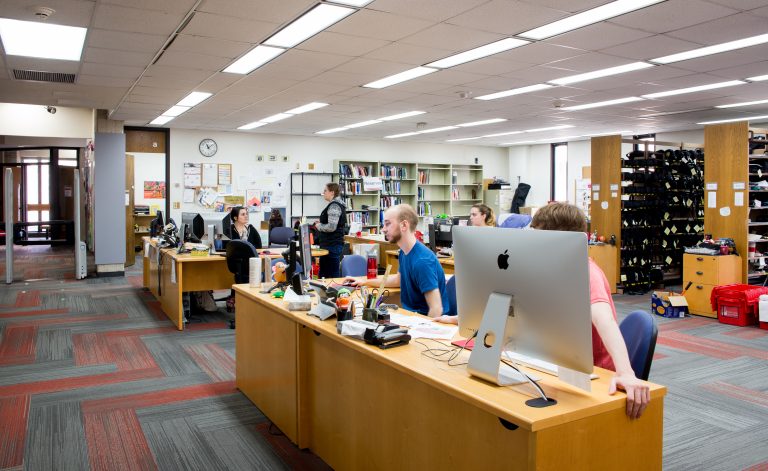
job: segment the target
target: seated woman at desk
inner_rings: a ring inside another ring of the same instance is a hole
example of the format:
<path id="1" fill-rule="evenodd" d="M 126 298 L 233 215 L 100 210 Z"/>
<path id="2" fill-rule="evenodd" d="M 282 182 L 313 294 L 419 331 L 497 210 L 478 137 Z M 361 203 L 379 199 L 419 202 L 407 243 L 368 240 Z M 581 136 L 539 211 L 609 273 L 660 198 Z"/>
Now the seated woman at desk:
<path id="1" fill-rule="evenodd" d="M 471 226 L 495 226 L 495 216 L 492 208 L 484 204 L 474 204 L 470 210 L 469 220 Z"/>
<path id="2" fill-rule="evenodd" d="M 262 241 L 259 233 L 253 226 L 249 224 L 249 217 L 247 208 L 240 206 L 235 206 L 230 213 L 230 217 L 232 221 L 231 230 L 231 239 L 234 240 L 238 239 L 248 241 L 257 249 L 262 248 Z"/>

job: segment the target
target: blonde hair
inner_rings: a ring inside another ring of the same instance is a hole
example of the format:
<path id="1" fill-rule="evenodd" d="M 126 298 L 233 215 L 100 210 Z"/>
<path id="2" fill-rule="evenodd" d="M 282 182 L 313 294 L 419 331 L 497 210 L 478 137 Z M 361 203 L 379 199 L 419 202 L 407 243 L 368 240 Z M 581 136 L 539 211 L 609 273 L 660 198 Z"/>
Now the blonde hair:
<path id="1" fill-rule="evenodd" d="M 585 215 L 577 206 L 571 204 L 560 202 L 555 202 L 538 209 L 532 220 L 531 225 L 534 229 L 582 232 L 587 232 L 587 223 Z"/>
<path id="2" fill-rule="evenodd" d="M 484 204 L 476 204 L 471 207 L 478 210 L 484 217 L 484 221 L 487 226 L 495 226 L 495 216 L 492 208 Z"/>

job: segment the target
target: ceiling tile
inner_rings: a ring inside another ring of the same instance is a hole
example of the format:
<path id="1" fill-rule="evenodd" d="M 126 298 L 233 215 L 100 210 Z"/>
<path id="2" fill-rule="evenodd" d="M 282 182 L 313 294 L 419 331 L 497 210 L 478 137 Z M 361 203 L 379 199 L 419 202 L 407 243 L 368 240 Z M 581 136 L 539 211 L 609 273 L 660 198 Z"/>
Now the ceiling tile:
<path id="1" fill-rule="evenodd" d="M 445 21 L 461 13 L 469 10 L 488 1 L 489 0 L 420 0 L 416 2 L 409 0 L 378 0 L 366 7 L 369 9 L 397 14 L 403 14 L 410 17 L 419 18 L 440 22 Z"/>
<path id="2" fill-rule="evenodd" d="M 702 47 L 702 44 L 682 40 L 665 35 L 658 35 L 637 40 L 621 45 L 600 50 L 600 52 L 607 54 L 630 59 L 641 60 L 645 60 L 672 54 L 684 51 L 696 49 Z"/>
<path id="3" fill-rule="evenodd" d="M 158 11 L 170 13 L 181 13 L 185 14 L 196 4 L 195 0 L 164 0 L 161 2 L 154 0 L 100 0 L 99 3 L 134 8 L 151 11 Z"/>
<path id="4" fill-rule="evenodd" d="M 624 59 L 600 53 L 589 53 L 580 55 L 576 57 L 549 63 L 542 67 L 552 67 L 558 69 L 563 69 L 572 70 L 581 73 L 589 72 L 617 66 L 625 65 L 631 62 Z"/>
<path id="5" fill-rule="evenodd" d="M 198 11 L 230 16 L 250 20 L 256 20 L 273 23 L 288 23 L 317 3 L 313 0 L 260 0 L 256 1 L 250 0 L 204 0 L 202 4 L 198 7 Z"/>
<path id="6" fill-rule="evenodd" d="M 144 33 L 167 36 L 171 34 L 181 22 L 184 14 L 176 13 L 169 13 L 161 11 L 155 11 L 150 14 L 143 10 L 136 8 L 129 8 L 121 6 L 105 4 L 100 4 L 94 14 L 93 27 L 109 30 Z"/>
<path id="7" fill-rule="evenodd" d="M 113 50 L 144 52 L 149 52 L 153 55 L 162 47 L 166 40 L 165 36 L 149 34 L 133 33 L 117 31 L 111 31 L 95 28 L 90 29 L 86 39 L 86 46 L 91 47 L 96 47 Z"/>
<path id="8" fill-rule="evenodd" d="M 361 56 L 374 50 L 392 43 L 386 40 L 368 38 L 324 31 L 298 45 L 295 49 L 320 52 L 330 53 L 348 56 Z"/>
<path id="9" fill-rule="evenodd" d="M 91 47 L 86 47 L 83 56 L 83 61 L 88 62 L 114 65 L 135 66 L 146 67 L 152 60 L 154 53 L 148 52 L 138 52 L 120 51 Z"/>
<path id="10" fill-rule="evenodd" d="M 633 42 L 643 38 L 652 36 L 652 33 L 624 27 L 605 22 L 597 24 L 575 30 L 571 32 L 554 37 L 545 41 L 547 43 L 587 50 L 598 50 L 617 45 Z"/>
<path id="11" fill-rule="evenodd" d="M 184 67 L 211 72 L 217 72 L 224 68 L 231 62 L 230 58 L 207 55 L 194 53 L 168 50 L 164 53 L 155 64 L 159 66 L 180 67 Z"/>
<path id="12" fill-rule="evenodd" d="M 550 44 L 543 42 L 538 42 L 498 54 L 493 58 L 500 60 L 507 60 L 531 64 L 545 64 L 556 61 L 577 57 L 589 51 L 558 45 Z"/>
<path id="13" fill-rule="evenodd" d="M 383 40 L 395 41 L 425 29 L 437 22 L 435 21 L 428 21 L 371 10 L 361 10 L 330 27 L 328 31 Z"/>
<path id="14" fill-rule="evenodd" d="M 611 19 L 612 23 L 655 33 L 665 33 L 700 24 L 737 13 L 739 11 L 700 0 L 676 0 L 667 1 L 654 5 Z M 684 39 L 694 39 L 682 37 Z"/>
<path id="15" fill-rule="evenodd" d="M 567 12 L 555 10 L 538 5 L 511 0 L 493 0 L 469 11 L 451 18 L 447 23 L 464 27 L 507 35 L 513 35 L 569 16 Z"/>
<path id="16" fill-rule="evenodd" d="M 327 53 L 313 52 L 296 49 L 291 49 L 279 56 L 262 69 L 267 70 L 280 67 L 289 67 L 304 68 L 308 70 L 313 70 L 318 72 L 333 69 L 343 64 L 350 62 L 351 58 L 349 56 Z"/>
<path id="17" fill-rule="evenodd" d="M 415 66 L 422 65 L 453 55 L 453 50 L 429 48 L 401 42 L 395 42 L 366 54 L 366 58 L 403 63 Z"/>
<path id="18" fill-rule="evenodd" d="M 764 0 L 708 0 L 709 2 L 725 6 L 733 9 L 745 11 L 756 9 L 765 5 Z"/>
<path id="19" fill-rule="evenodd" d="M 124 89 L 129 87 L 134 83 L 134 78 L 126 77 L 108 77 L 83 74 L 78 74 L 76 82 L 80 85 L 96 86 L 117 87 Z"/>
<path id="20" fill-rule="evenodd" d="M 123 78 L 136 78 L 143 72 L 144 68 L 142 67 L 131 67 L 115 65 L 110 65 L 91 63 L 86 62 L 82 64 L 80 72 L 81 74 Z"/>
<path id="21" fill-rule="evenodd" d="M 670 36 L 689 41 L 706 45 L 709 45 L 736 40 L 766 33 L 766 23 L 764 18 L 744 13 L 740 13 L 688 28 L 678 30 L 667 33 Z"/>
<path id="22" fill-rule="evenodd" d="M 720 70 L 752 63 L 763 61 L 768 55 L 768 45 L 765 44 L 728 52 L 679 62 L 673 64 L 679 68 L 699 72 L 707 72 L 713 70 Z"/>
<path id="23" fill-rule="evenodd" d="M 246 42 L 239 42 L 207 37 L 184 34 L 179 34 L 167 50 L 177 52 L 188 52 L 228 58 L 233 59 L 242 55 L 251 49 L 253 45 Z"/>
<path id="24" fill-rule="evenodd" d="M 580 12 L 586 10 L 605 4 L 605 0 L 524 0 L 525 3 L 529 3 L 546 7 L 551 9 L 574 13 Z"/>
<path id="25" fill-rule="evenodd" d="M 503 35 L 442 23 L 425 29 L 402 40 L 403 43 L 426 47 L 451 51 L 457 53 L 484 45 L 504 38 Z"/>
<path id="26" fill-rule="evenodd" d="M 89 27 L 94 10 L 95 2 L 91 0 L 57 0 L 45 2 L 45 5 L 57 10 L 49 19 L 50 23 L 70 26 Z M 29 21 L 37 21 L 34 15 L 34 7 L 39 4 L 26 0 L 3 0 L 1 17 Z"/>
<path id="27" fill-rule="evenodd" d="M 255 44 L 259 43 L 271 36 L 277 30 L 279 25 L 276 23 L 232 17 L 201 12 L 195 14 L 191 21 L 183 30 L 183 34 L 190 35 L 228 40 L 238 42 L 243 42 Z"/>

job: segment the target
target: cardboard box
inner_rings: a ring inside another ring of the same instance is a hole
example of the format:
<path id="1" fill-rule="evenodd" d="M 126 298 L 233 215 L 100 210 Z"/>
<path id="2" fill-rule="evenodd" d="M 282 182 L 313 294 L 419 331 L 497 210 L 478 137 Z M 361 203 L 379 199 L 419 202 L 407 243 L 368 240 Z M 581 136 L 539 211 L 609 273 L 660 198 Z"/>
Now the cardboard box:
<path id="1" fill-rule="evenodd" d="M 662 291 L 653 291 L 651 298 L 651 310 L 653 314 L 669 318 L 683 318 L 688 312 L 688 304 L 686 298 L 678 293 Z"/>

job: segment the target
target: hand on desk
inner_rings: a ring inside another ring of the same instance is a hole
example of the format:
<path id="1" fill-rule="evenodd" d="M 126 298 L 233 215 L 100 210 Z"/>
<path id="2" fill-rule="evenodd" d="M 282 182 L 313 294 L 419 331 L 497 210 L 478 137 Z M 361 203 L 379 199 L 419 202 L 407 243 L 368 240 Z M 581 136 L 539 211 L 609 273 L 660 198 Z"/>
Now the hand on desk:
<path id="1" fill-rule="evenodd" d="M 454 324 L 454 325 L 458 324 L 458 316 L 455 316 L 444 315 L 434 318 L 435 323 L 436 322 L 450 324 Z"/>
<path id="2" fill-rule="evenodd" d="M 366 278 L 347 277 L 340 283 L 344 286 L 349 286 L 353 287 L 366 286 Z"/>
<path id="3" fill-rule="evenodd" d="M 637 378 L 632 374 L 625 374 L 621 375 L 617 374 L 612 378 L 608 392 L 611 396 L 616 392 L 617 388 L 625 391 L 627 396 L 626 414 L 632 419 L 639 418 L 647 406 L 650 400 L 650 395 L 649 386 L 645 383 Z"/>

